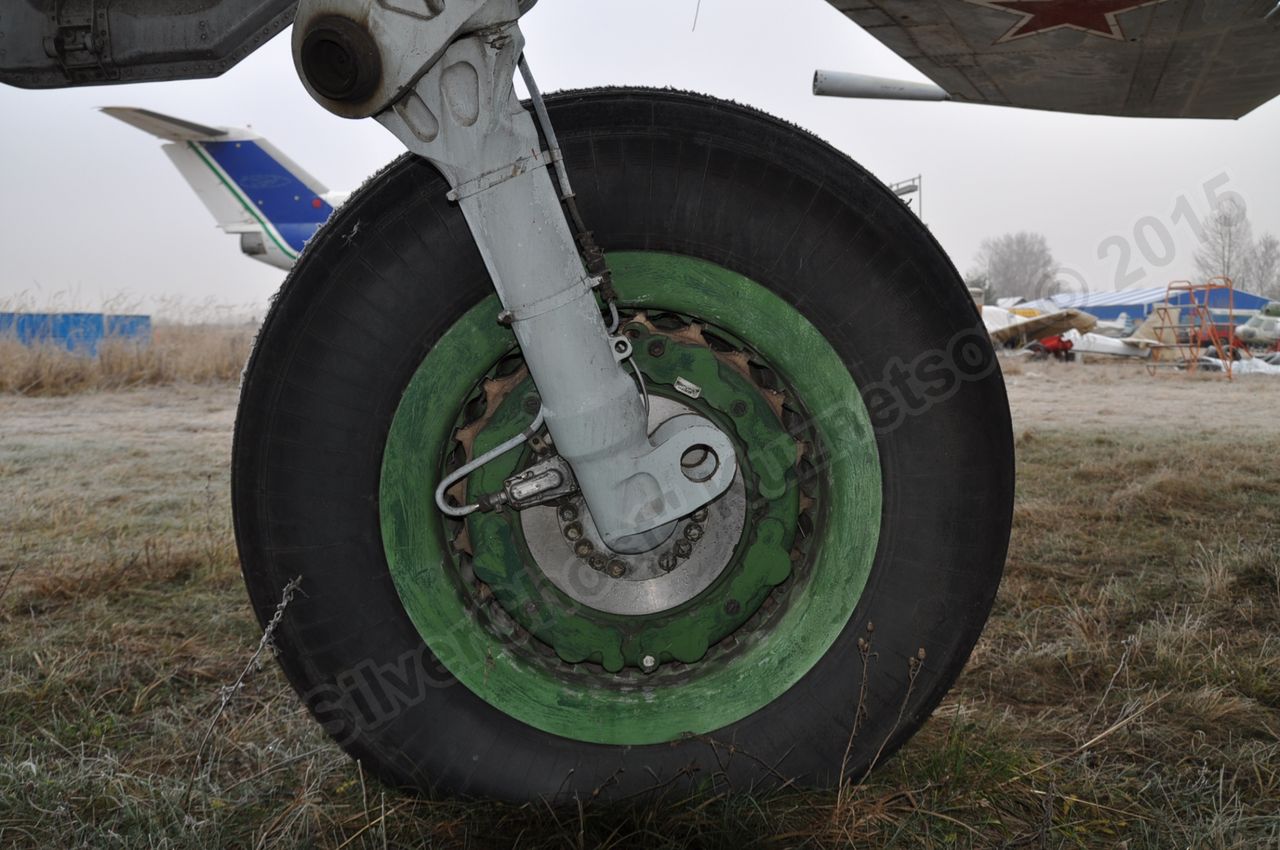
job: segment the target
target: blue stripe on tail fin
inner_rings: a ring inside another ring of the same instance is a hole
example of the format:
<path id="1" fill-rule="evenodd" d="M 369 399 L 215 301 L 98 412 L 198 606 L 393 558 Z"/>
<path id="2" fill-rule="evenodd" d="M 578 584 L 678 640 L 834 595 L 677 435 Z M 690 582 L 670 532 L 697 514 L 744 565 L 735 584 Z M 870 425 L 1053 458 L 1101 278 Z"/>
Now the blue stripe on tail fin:
<path id="1" fill-rule="evenodd" d="M 333 211 L 332 206 L 297 175 L 254 140 L 224 141 L 206 141 L 196 142 L 222 170 L 261 217 L 268 221 L 295 252 L 301 252 L 305 243 Z"/>

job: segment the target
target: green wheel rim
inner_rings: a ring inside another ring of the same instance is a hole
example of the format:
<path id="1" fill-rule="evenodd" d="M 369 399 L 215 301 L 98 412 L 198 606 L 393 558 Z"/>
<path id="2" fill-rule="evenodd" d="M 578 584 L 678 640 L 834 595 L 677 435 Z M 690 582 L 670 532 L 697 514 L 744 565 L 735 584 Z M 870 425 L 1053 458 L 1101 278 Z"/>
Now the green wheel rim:
<path id="1" fill-rule="evenodd" d="M 384 454 L 380 490 L 381 529 L 389 570 L 406 611 L 432 653 L 466 687 L 498 710 L 543 731 L 576 740 L 613 745 L 655 744 L 715 731 L 752 714 L 782 695 L 819 661 L 848 622 L 864 587 L 876 552 L 881 512 L 881 473 L 869 415 L 847 368 L 820 332 L 789 304 L 752 280 L 700 259 L 654 252 L 610 253 L 615 285 L 622 302 L 631 308 L 668 310 L 699 317 L 744 339 L 784 377 L 813 415 L 813 427 L 828 447 L 822 471 L 824 515 L 806 574 L 768 630 L 748 633 L 731 659 L 693 663 L 678 682 L 619 680 L 612 673 L 558 675 L 479 623 L 459 577 L 448 535 L 433 498 L 458 411 L 487 370 L 513 348 L 513 336 L 494 322 L 500 308 L 495 297 L 486 298 L 451 327 L 429 352 L 408 386 L 393 421 Z"/>

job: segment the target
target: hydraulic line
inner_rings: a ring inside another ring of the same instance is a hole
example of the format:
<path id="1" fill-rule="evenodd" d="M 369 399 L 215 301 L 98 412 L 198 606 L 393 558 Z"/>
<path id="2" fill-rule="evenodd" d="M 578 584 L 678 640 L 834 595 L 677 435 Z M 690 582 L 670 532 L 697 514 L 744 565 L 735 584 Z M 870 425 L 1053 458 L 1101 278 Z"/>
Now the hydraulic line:
<path id="1" fill-rule="evenodd" d="M 462 518 L 480 509 L 480 503 L 474 503 L 458 507 L 449 504 L 446 499 L 447 490 L 477 469 L 526 442 L 530 438 L 542 427 L 545 417 L 544 410 L 540 407 L 538 413 L 530 425 L 518 434 L 464 465 L 441 481 L 435 492 L 435 501 L 439 509 L 447 515 L 457 518 Z"/>
<path id="2" fill-rule="evenodd" d="M 589 274 L 599 281 L 598 286 L 602 298 L 610 307 L 613 324 L 609 333 L 616 331 L 618 322 L 615 304 L 617 297 L 612 285 L 612 276 L 603 252 L 595 242 L 593 232 L 588 230 L 576 202 L 576 195 L 573 190 L 564 164 L 562 152 L 540 90 L 532 73 L 526 57 L 522 54 L 518 62 L 519 69 L 529 93 L 538 126 L 547 144 L 561 199 L 566 208 L 569 220 L 573 228 Z"/>

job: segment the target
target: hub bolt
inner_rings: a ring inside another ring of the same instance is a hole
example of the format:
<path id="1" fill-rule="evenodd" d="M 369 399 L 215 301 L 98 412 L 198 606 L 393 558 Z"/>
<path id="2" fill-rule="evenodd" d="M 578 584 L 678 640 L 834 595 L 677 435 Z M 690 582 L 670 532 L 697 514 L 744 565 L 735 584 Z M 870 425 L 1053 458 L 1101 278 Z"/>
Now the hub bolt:
<path id="1" fill-rule="evenodd" d="M 658 562 L 661 569 L 666 572 L 672 572 L 678 565 L 678 559 L 672 552 L 664 552 L 659 558 Z"/>
<path id="2" fill-rule="evenodd" d="M 566 504 L 559 507 L 558 512 L 559 518 L 565 522 L 570 522 L 578 518 L 578 512 L 575 506 L 571 504 Z"/>
<path id="3" fill-rule="evenodd" d="M 649 343 L 647 350 L 650 355 L 656 358 L 661 357 L 665 354 L 666 346 L 665 341 L 661 339 L 655 339 Z"/>
<path id="4" fill-rule="evenodd" d="M 709 513 L 706 508 L 701 508 L 692 514 L 691 518 L 694 523 L 704 523 L 708 517 Z"/>
<path id="5" fill-rule="evenodd" d="M 732 403 L 730 407 L 730 412 L 733 416 L 738 417 L 746 415 L 749 409 L 746 402 L 739 400 Z"/>
<path id="6" fill-rule="evenodd" d="M 737 615 L 741 609 L 740 603 L 734 599 L 729 599 L 725 604 L 724 608 L 725 612 L 731 616 Z"/>
<path id="7" fill-rule="evenodd" d="M 689 541 L 696 542 L 703 536 L 704 532 L 703 527 L 696 523 L 692 523 L 684 528 L 684 535 Z"/>
<path id="8" fill-rule="evenodd" d="M 591 556 L 594 551 L 594 547 L 591 541 L 583 539 L 578 541 L 574 547 L 575 554 L 580 558 L 587 558 Z"/>
<path id="9" fill-rule="evenodd" d="M 608 563 L 607 572 L 609 576 L 616 579 L 624 576 L 627 570 L 626 566 L 621 560 L 613 560 Z"/>
<path id="10" fill-rule="evenodd" d="M 652 655 L 645 655 L 641 660 L 641 666 L 643 671 L 647 673 L 651 673 L 657 669 L 658 665 L 657 659 Z"/>
<path id="11" fill-rule="evenodd" d="M 686 540 L 677 540 L 673 547 L 673 551 L 676 556 L 680 558 L 688 558 L 692 551 L 692 544 Z"/>
<path id="12" fill-rule="evenodd" d="M 583 529 L 581 524 L 577 522 L 571 522 L 564 528 L 563 533 L 566 538 L 571 541 L 577 541 L 583 537 Z"/>
<path id="13" fill-rule="evenodd" d="M 599 553 L 593 553 L 588 560 L 589 565 L 593 570 L 602 571 L 607 567 L 607 558 L 603 555 Z"/>

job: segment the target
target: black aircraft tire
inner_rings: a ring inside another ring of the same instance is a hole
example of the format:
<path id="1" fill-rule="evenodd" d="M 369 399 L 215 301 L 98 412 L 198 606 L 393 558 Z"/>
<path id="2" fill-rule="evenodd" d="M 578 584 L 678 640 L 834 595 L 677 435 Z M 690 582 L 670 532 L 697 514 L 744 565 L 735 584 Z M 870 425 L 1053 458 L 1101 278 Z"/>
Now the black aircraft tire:
<path id="1" fill-rule="evenodd" d="M 751 109 L 680 92 L 613 89 L 562 94 L 548 99 L 583 213 L 605 251 L 660 251 L 703 259 L 758 282 L 803 314 L 835 350 L 870 408 L 882 479 L 879 538 L 865 589 L 833 644 L 799 680 L 772 702 L 723 728 L 658 744 L 624 746 L 586 742 L 542 731 L 508 715 L 457 682 L 434 656 L 407 615 L 389 571 L 380 525 L 379 480 L 391 421 L 416 369 L 444 332 L 491 291 L 485 268 L 442 177 L 427 162 L 405 155 L 376 175 L 313 238 L 272 307 L 244 377 L 233 456 L 233 498 L 236 532 L 247 587 L 260 623 L 270 622 L 289 580 L 301 579 L 273 634 L 280 664 L 319 722 L 354 757 L 389 783 L 439 793 L 522 800 L 599 794 L 610 799 L 689 784 L 720 789 L 762 789 L 790 780 L 825 788 L 886 758 L 921 725 L 957 677 L 985 623 L 1002 573 L 1011 522 L 1014 475 L 1011 425 L 1002 377 L 969 295 L 948 258 L 910 210 L 857 164 L 811 135 Z M 354 684 L 368 670 L 396 676 L 405 698 L 388 707 Z M 963 364 L 949 362 L 959 338 L 965 342 Z M 921 357 L 929 352 L 932 373 L 920 374 Z"/>

